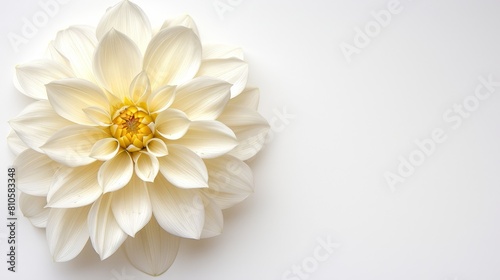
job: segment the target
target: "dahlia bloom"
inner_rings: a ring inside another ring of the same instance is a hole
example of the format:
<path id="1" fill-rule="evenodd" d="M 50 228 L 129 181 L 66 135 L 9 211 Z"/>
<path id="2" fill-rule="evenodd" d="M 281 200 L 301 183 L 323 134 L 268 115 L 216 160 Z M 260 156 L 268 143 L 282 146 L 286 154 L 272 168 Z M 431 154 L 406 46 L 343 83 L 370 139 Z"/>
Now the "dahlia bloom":
<path id="1" fill-rule="evenodd" d="M 122 247 L 133 265 L 152 276 L 166 272 L 175 259 L 181 238 L 201 239 L 220 235 L 223 225 L 222 209 L 230 207 L 246 198 L 253 190 L 252 172 L 244 161 L 254 156 L 262 147 L 269 125 L 256 110 L 259 97 L 258 89 L 246 87 L 248 68 L 240 49 L 222 45 L 201 45 L 196 25 L 189 16 L 167 20 L 157 32 L 153 32 L 147 17 L 137 5 L 126 0 L 107 10 L 96 29 L 83 26 L 73 26 L 59 32 L 48 48 L 47 58 L 16 66 L 16 85 L 21 92 L 36 100 L 9 122 L 13 130 L 7 139 L 17 157 L 13 165 L 17 168 L 21 212 L 37 227 L 46 228 L 47 241 L 54 260 L 60 262 L 71 260 L 79 254 L 89 239 L 101 259 L 106 259 Z"/>

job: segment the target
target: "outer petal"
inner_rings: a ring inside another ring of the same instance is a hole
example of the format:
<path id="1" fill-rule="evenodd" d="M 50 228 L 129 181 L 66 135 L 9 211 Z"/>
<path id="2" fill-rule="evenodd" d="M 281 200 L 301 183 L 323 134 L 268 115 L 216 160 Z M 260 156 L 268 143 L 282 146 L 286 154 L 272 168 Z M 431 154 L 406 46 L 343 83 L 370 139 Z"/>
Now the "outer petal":
<path id="1" fill-rule="evenodd" d="M 208 76 L 224 80 L 232 84 L 231 91 L 231 98 L 235 97 L 242 92 L 246 85 L 248 77 L 248 64 L 244 61 L 240 59 L 233 57 L 234 58 L 222 59 L 212 59 L 204 60 L 200 66 L 200 68 L 196 76 Z"/>
<path id="2" fill-rule="evenodd" d="M 140 179 L 147 182 L 153 182 L 157 175 L 159 171 L 159 164 L 158 160 L 155 156 L 150 154 L 146 152 L 139 152 L 139 154 L 135 160 L 135 172 Z"/>
<path id="3" fill-rule="evenodd" d="M 14 162 L 14 165 L 18 170 L 17 186 L 24 193 L 35 196 L 47 196 L 54 175 L 61 166 L 45 155 L 30 149 L 27 149 L 18 156 Z"/>
<path id="4" fill-rule="evenodd" d="M 131 158 L 128 152 L 122 151 L 116 155 L 113 159 L 107 161 L 103 164 L 99 170 L 98 175 L 98 179 L 99 185 L 104 189 L 104 193 L 116 191 L 120 189 L 126 185 L 130 180 L 133 174 L 133 163 Z"/>
<path id="5" fill-rule="evenodd" d="M 52 137 L 48 139 L 46 144 L 41 147 L 41 148 L 49 157 L 58 162 L 71 167 L 86 165 L 95 161 L 95 158 L 90 157 L 93 145 L 98 141 L 109 136 L 105 132 L 98 128 L 84 126 L 82 125 L 73 125 L 62 129 L 55 133 Z"/>
<path id="6" fill-rule="evenodd" d="M 129 90 L 132 80 L 141 72 L 142 64 L 142 56 L 140 51 L 133 41 L 123 34 L 113 29 L 111 29 L 100 41 L 94 57 L 94 71 L 98 80 L 102 86 L 122 100 L 129 96 Z"/>
<path id="7" fill-rule="evenodd" d="M 170 233 L 181 237 L 199 239 L 204 225 L 204 205 L 200 193 L 196 190 L 185 190 L 179 189 L 170 184 L 163 176 L 158 176 L 153 184 L 149 183 L 149 190 L 153 213 L 161 227 Z"/>
<path id="8" fill-rule="evenodd" d="M 59 80 L 46 85 L 48 98 L 55 111 L 61 116 L 73 122 L 84 125 L 93 126 L 98 126 L 95 122 L 87 116 L 83 109 L 90 107 L 95 107 L 101 109 L 109 114 L 110 110 L 109 106 L 109 102 L 104 93 L 94 84 L 85 80 L 71 78 L 69 79 Z"/>
<path id="9" fill-rule="evenodd" d="M 105 138 L 96 142 L 93 146 L 91 151 L 90 156 L 98 160 L 105 161 L 112 159 L 119 152 L 120 146 L 119 141 L 115 138 Z"/>
<path id="10" fill-rule="evenodd" d="M 242 161 L 232 156 L 226 155 L 218 158 L 205 160 L 204 161 L 209 171 L 209 188 L 202 191 L 209 197 L 222 209 L 226 209 L 242 201 L 250 195 L 253 191 L 253 179 L 252 172 L 249 166 Z"/>
<path id="11" fill-rule="evenodd" d="M 90 207 L 89 205 L 84 207 L 65 209 L 60 209 L 54 208 L 50 210 L 49 217 L 47 223 L 46 235 L 51 254 L 56 262 L 62 262 L 70 260 L 77 256 L 81 251 L 87 242 L 89 235 L 87 227 L 87 217 Z"/>
<path id="12" fill-rule="evenodd" d="M 28 149 L 28 147 L 19 137 L 14 130 L 10 130 L 10 131 L 7 137 L 7 143 L 10 149 L 16 156 L 18 155 L 27 149 Z"/>
<path id="13" fill-rule="evenodd" d="M 138 269 L 153 276 L 157 276 L 163 274 L 171 266 L 175 259 L 180 245 L 180 238 L 165 231 L 161 228 L 155 218 L 153 217 L 149 223 L 133 238 L 127 238 L 124 244 L 125 251 L 132 264 Z"/>
<path id="14" fill-rule="evenodd" d="M 29 97 L 37 99 L 47 99 L 45 85 L 55 80 L 72 77 L 74 75 L 70 69 L 55 62 L 50 60 L 38 60 L 28 64 L 24 64 L 16 66 L 16 73 L 21 92 Z"/>
<path id="15" fill-rule="evenodd" d="M 232 130 L 220 122 L 216 121 L 196 121 L 191 123 L 190 127 L 186 134 L 180 139 L 173 142 L 174 143 L 179 144 L 191 150 L 202 158 L 213 158 L 224 154 L 232 150 L 238 143 L 235 135 Z"/>
<path id="16" fill-rule="evenodd" d="M 157 133 L 166 138 L 173 140 L 178 139 L 184 135 L 187 131 L 189 127 L 190 122 L 186 115 L 182 111 L 174 109 L 166 109 L 158 115 L 155 121 L 155 129 Z"/>
<path id="17" fill-rule="evenodd" d="M 223 225 L 223 215 L 221 210 L 212 200 L 207 197 L 203 197 L 205 208 L 205 221 L 202 233 L 200 238 L 209 238 L 214 237 L 222 233 Z"/>
<path id="18" fill-rule="evenodd" d="M 127 0 L 121 2 L 107 10 L 105 14 L 102 18 L 97 27 L 96 33 L 99 40 L 102 40 L 106 33 L 112 29 L 114 29 L 126 35 L 134 41 L 138 45 L 142 52 L 145 50 L 152 36 L 151 26 L 147 17 L 140 7 L 133 3 Z"/>
<path id="19" fill-rule="evenodd" d="M 228 103 L 228 105 L 235 106 L 247 107 L 253 109 L 253 110 L 257 110 L 258 108 L 260 96 L 260 90 L 257 88 L 245 88 L 242 92 L 242 93 L 235 97 L 231 99 Z"/>
<path id="20" fill-rule="evenodd" d="M 73 26 L 58 33 L 54 42 L 54 46 L 61 56 L 65 57 L 69 62 L 76 77 L 86 79 L 90 81 L 94 81 L 94 75 L 92 71 L 92 60 L 95 49 L 97 45 L 97 40 L 95 36 L 94 31 L 92 28 L 84 26 Z"/>
<path id="21" fill-rule="evenodd" d="M 57 63 L 70 69 L 71 69 L 71 64 L 69 60 L 63 55 L 57 49 L 55 46 L 55 42 L 54 40 L 49 43 L 49 44 L 46 50 L 45 57 Z"/>
<path id="22" fill-rule="evenodd" d="M 20 115 L 9 121 L 10 125 L 22 141 L 29 147 L 39 152 L 43 152 L 40 148 L 53 134 L 64 127 L 71 125 L 73 123 L 59 116 L 52 108 L 49 102 L 45 100 L 41 100 L 30 104 L 20 113 Z"/>
<path id="23" fill-rule="evenodd" d="M 92 203 L 101 196 L 102 190 L 97 181 L 97 173 L 101 163 L 94 163 L 89 165 L 75 168 L 63 167 L 56 172 L 53 183 L 47 196 L 48 206 L 54 208 L 74 208 L 88 205 Z"/>
<path id="24" fill-rule="evenodd" d="M 44 228 L 46 227 L 49 214 L 51 208 L 45 208 L 46 204 L 46 197 L 40 196 L 34 196 L 23 193 L 19 193 L 19 206 L 24 216 L 28 218 L 35 227 Z"/>
<path id="25" fill-rule="evenodd" d="M 229 101 L 231 84 L 228 83 L 221 80 L 209 77 L 198 77 L 178 87 L 175 100 L 171 107 L 181 110 L 186 113 L 191 120 L 211 120 L 215 119 L 220 115 L 228 101 Z"/>
<path id="26" fill-rule="evenodd" d="M 113 193 L 111 206 L 115 219 L 125 233 L 133 237 L 140 230 L 150 221 L 152 214 L 152 208 L 147 187 L 145 182 L 136 176 L 133 176 L 130 182 L 123 188 Z"/>
<path id="27" fill-rule="evenodd" d="M 160 167 L 160 171 L 170 183 L 180 188 L 204 188 L 208 187 L 207 183 L 208 179 L 208 175 L 206 167 L 200 157 L 188 149 L 179 145 L 172 144 L 168 146 L 169 150 L 169 155 L 159 158 Z"/>
<path id="28" fill-rule="evenodd" d="M 105 194 L 94 203 L 88 215 L 88 224 L 91 242 L 95 250 L 99 255 L 102 261 L 110 256 L 120 247 L 127 237 L 127 235 L 120 227 L 115 218 L 111 209 L 112 198 L 111 194 Z"/>
<path id="29" fill-rule="evenodd" d="M 228 105 L 223 113 L 219 116 L 218 120 L 227 125 L 235 134 L 239 143 L 230 153 L 231 154 L 242 160 L 246 160 L 254 156 L 263 146 L 270 127 L 267 121 L 259 113 L 252 109 L 245 107 Z"/>
<path id="30" fill-rule="evenodd" d="M 176 86 L 168 86 L 168 85 L 162 87 L 158 89 L 148 98 L 147 103 L 149 111 L 152 114 L 161 112 L 168 108 L 173 102 L 175 98 L 175 92 Z"/>
<path id="31" fill-rule="evenodd" d="M 177 85 L 190 79 L 197 73 L 201 60 L 201 44 L 198 37 L 190 28 L 179 26 L 174 27 L 162 30 L 153 37 L 145 53 L 144 62 L 144 67 L 149 77 L 153 90 L 165 85 Z"/>
<path id="32" fill-rule="evenodd" d="M 185 14 L 186 15 L 182 15 L 175 18 L 169 19 L 165 21 L 161 28 L 161 30 L 169 28 L 176 26 L 183 26 L 192 29 L 195 34 L 199 37 L 199 34 L 198 29 L 194 21 L 189 15 Z"/>
<path id="33" fill-rule="evenodd" d="M 223 59 L 235 57 L 241 60 L 244 60 L 244 54 L 242 49 L 238 47 L 228 46 L 229 45 L 215 44 L 204 44 L 203 47 L 202 60 L 213 59 Z"/>
<path id="34" fill-rule="evenodd" d="M 83 110 L 83 111 L 89 119 L 93 121 L 96 125 L 105 127 L 111 125 L 111 117 L 107 111 L 97 107 L 89 107 L 84 109 Z"/>

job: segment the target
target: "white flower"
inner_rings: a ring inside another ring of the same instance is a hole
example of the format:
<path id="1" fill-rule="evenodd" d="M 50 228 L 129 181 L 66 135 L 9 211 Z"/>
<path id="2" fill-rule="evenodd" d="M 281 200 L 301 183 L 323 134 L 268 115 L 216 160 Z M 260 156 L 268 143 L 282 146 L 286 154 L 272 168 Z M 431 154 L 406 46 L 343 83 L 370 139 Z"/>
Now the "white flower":
<path id="1" fill-rule="evenodd" d="M 21 92 L 37 100 L 25 108 L 20 115 L 10 121 L 13 131 L 8 138 L 13 151 L 18 154 L 14 164 L 18 169 L 18 186 L 22 194 L 20 201 L 21 210 L 35 226 L 46 228 L 47 241 L 55 261 L 67 261 L 78 255 L 89 239 L 101 259 L 106 259 L 123 245 L 130 261 L 139 269 L 149 274 L 158 275 L 166 271 L 175 259 L 181 238 L 205 238 L 218 235 L 223 227 L 222 209 L 228 208 L 246 198 L 253 190 L 252 171 L 243 161 L 252 157 L 260 150 L 269 127 L 267 121 L 256 112 L 259 95 L 258 89 L 246 88 L 248 68 L 240 49 L 221 45 L 202 45 L 195 24 L 188 15 L 168 21 L 154 35 L 147 17 L 139 7 L 128 1 L 123 1 L 106 12 L 95 31 L 89 27 L 75 26 L 59 32 L 48 48 L 48 58 L 17 66 L 17 85 Z"/>

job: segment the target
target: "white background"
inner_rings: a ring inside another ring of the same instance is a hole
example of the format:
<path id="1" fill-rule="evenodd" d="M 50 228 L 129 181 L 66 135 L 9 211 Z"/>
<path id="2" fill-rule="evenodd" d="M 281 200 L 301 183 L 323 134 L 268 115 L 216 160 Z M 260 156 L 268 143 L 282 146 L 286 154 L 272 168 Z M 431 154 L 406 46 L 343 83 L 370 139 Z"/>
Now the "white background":
<path id="1" fill-rule="evenodd" d="M 272 134 L 260 155 L 250 162 L 255 174 L 255 194 L 241 204 L 225 212 L 225 227 L 222 235 L 208 240 L 183 242 L 176 262 L 160 279 L 289 279 L 471 280 L 499 280 L 500 274 L 500 86 L 494 87 L 495 92 L 472 107 L 480 76 L 500 81 L 500 4 L 497 0 L 465 1 L 400 0 L 399 11 L 379 32 L 373 28 L 369 43 L 347 59 L 339 47 L 343 43 L 355 46 L 355 30 L 374 23 L 372 11 L 387 10 L 388 1 L 325 1 L 204 0 L 175 1 L 136 0 L 157 27 L 168 17 L 188 13 L 196 20 L 203 42 L 216 42 L 242 46 L 250 66 L 250 84 L 261 88 L 261 112 L 272 124 Z M 33 17 L 44 10 L 39 3 L 50 0 L 3 1 L 0 16 L 0 61 L 2 160 L 1 177 L 5 187 L 0 193 L 2 218 L 6 222 L 6 172 L 13 159 L 5 143 L 9 120 L 31 101 L 14 89 L 11 78 L 15 64 L 39 58 L 56 32 L 73 24 L 96 25 L 107 7 L 116 4 L 114 0 L 72 0 L 59 6 L 59 10 L 15 51 L 8 34 L 23 36 L 24 17 L 33 23 Z M 111 279 L 122 280 L 153 279 L 130 266 L 121 250 L 103 262 L 89 245 L 74 261 L 53 264 L 43 230 L 35 228 L 19 213 L 17 273 L 8 272 L 4 261 L 0 268 L 1 279 Z M 442 129 L 446 137 L 411 175 L 391 189 L 383 175 L 387 172 L 398 174 L 399 158 L 419 154 L 415 141 L 429 138 L 434 129 Z M 456 104 L 462 104 L 465 99 L 472 110 L 459 126 L 442 118 Z M 341 245 L 319 260 L 313 259 L 321 240 L 329 239 Z M 1 261 L 7 258 L 7 228 L 0 225 Z M 232 3 L 232 10 L 218 13 L 213 3 Z M 294 264 L 302 270 L 302 274 L 293 276 Z"/>

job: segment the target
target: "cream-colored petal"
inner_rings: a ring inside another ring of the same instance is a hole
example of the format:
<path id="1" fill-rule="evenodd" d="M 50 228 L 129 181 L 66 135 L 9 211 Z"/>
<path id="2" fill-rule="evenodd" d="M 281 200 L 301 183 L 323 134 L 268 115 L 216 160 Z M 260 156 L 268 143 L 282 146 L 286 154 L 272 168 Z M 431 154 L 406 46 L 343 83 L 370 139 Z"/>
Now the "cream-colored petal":
<path id="1" fill-rule="evenodd" d="M 129 93 L 129 99 L 135 104 L 140 104 L 147 101 L 148 96 L 150 96 L 151 92 L 151 88 L 150 84 L 149 79 L 145 71 L 141 71 L 134 79 L 131 84 L 130 86 Z"/>
<path id="2" fill-rule="evenodd" d="M 94 107 L 102 109 L 105 112 L 109 114 L 110 110 L 109 105 L 109 101 L 99 87 L 88 81 L 80 79 L 70 78 L 52 82 L 46 85 L 47 91 L 48 99 L 54 110 L 62 117 L 79 124 L 91 126 L 97 126 L 97 124 L 89 118 L 83 109 L 90 107 Z"/>
<path id="3" fill-rule="evenodd" d="M 98 128 L 79 125 L 71 125 L 60 130 L 47 140 L 46 144 L 41 147 L 41 148 L 49 157 L 58 162 L 67 166 L 73 167 L 86 165 L 95 161 L 96 159 L 90 156 L 94 144 L 100 140 L 109 137 L 104 131 Z"/>
<path id="4" fill-rule="evenodd" d="M 164 141 L 160 139 L 156 138 L 152 138 L 146 143 L 146 147 L 148 152 L 156 157 L 161 157 L 167 155 L 168 155 L 168 150 L 166 145 Z"/>
<path id="5" fill-rule="evenodd" d="M 151 114 L 153 114 L 161 112 L 168 108 L 173 102 L 175 98 L 175 92 L 176 86 L 171 86 L 167 85 L 162 87 L 158 89 L 152 94 L 150 96 L 147 101 L 148 109 Z"/>
<path id="6" fill-rule="evenodd" d="M 23 152 L 24 151 L 29 148 L 19 137 L 13 129 L 11 129 L 7 137 L 7 143 L 10 149 L 16 156 Z"/>
<path id="7" fill-rule="evenodd" d="M 59 116 L 52 108 L 49 102 L 45 100 L 41 100 L 30 104 L 16 117 L 10 120 L 9 123 L 12 128 L 20 139 L 29 147 L 39 152 L 43 152 L 40 148 L 52 135 L 62 128 L 72 125 L 73 123 Z"/>
<path id="8" fill-rule="evenodd" d="M 100 41 L 95 53 L 93 68 L 97 79 L 103 87 L 122 100 L 129 96 L 129 90 L 132 80 L 142 71 L 142 56 L 139 49 L 132 40 L 125 35 L 112 28 Z"/>
<path id="9" fill-rule="evenodd" d="M 99 184 L 103 189 L 104 193 L 113 192 L 118 190 L 125 186 L 130 180 L 133 174 L 133 162 L 128 152 L 123 151 L 118 153 L 115 157 L 107 161 L 103 164 L 99 170 L 98 175 L 98 180 Z"/>
<path id="10" fill-rule="evenodd" d="M 45 155 L 30 149 L 27 149 L 16 158 L 13 164 L 17 170 L 17 187 L 24 193 L 35 196 L 47 196 L 50 186 L 51 186 L 53 177 L 56 172 L 61 166 Z"/>
<path id="11" fill-rule="evenodd" d="M 223 110 L 229 100 L 231 84 L 221 80 L 209 77 L 198 77 L 178 87 L 176 91 L 176 97 L 171 107 L 185 112 L 190 120 L 213 120 L 217 118 Z"/>
<path id="12" fill-rule="evenodd" d="M 48 218 L 50 212 L 50 208 L 45 208 L 46 204 L 47 204 L 46 197 L 42 196 L 33 196 L 25 193 L 19 192 L 19 206 L 21 211 L 24 216 L 30 220 L 30 221 L 35 227 L 44 228 L 46 227 Z"/>
<path id="13" fill-rule="evenodd" d="M 59 31 L 54 41 L 54 46 L 59 53 L 69 61 L 74 74 L 79 78 L 85 79 L 93 82 L 95 79 L 92 68 L 92 60 L 97 43 L 97 41 L 93 28 L 85 26 L 72 26 L 65 30 Z"/>
<path id="14" fill-rule="evenodd" d="M 203 195 L 203 199 L 205 207 L 205 217 L 204 226 L 202 231 L 201 238 L 209 238 L 214 237 L 222 233 L 223 225 L 223 215 L 221 210 L 216 203 L 209 198 Z"/>
<path id="15" fill-rule="evenodd" d="M 202 159 L 192 151 L 182 146 L 173 144 L 168 146 L 169 150 L 169 155 L 159 158 L 160 167 L 160 171 L 170 183 L 180 188 L 190 189 L 191 188 L 204 188 L 208 187 L 207 183 L 208 179 L 208 173 L 205 165 Z"/>
<path id="16" fill-rule="evenodd" d="M 48 206 L 54 208 L 72 208 L 86 206 L 96 201 L 100 197 L 103 192 L 97 181 L 97 173 L 101 164 L 98 162 L 84 166 L 72 168 L 68 167 L 61 167 L 54 176 L 54 179 L 47 196 Z"/>
<path id="17" fill-rule="evenodd" d="M 163 25 L 162 24 L 161 30 L 177 26 L 183 26 L 192 29 L 195 34 L 199 37 L 199 33 L 196 24 L 193 19 L 189 15 L 185 14 L 174 18 L 166 20 Z"/>
<path id="18" fill-rule="evenodd" d="M 86 207 L 64 209 L 52 208 L 50 211 L 47 223 L 46 234 L 50 251 L 53 257 L 54 261 L 59 262 L 69 261 L 78 255 L 83 249 L 89 238 L 89 234 L 87 226 L 87 217 L 89 212 L 90 206 L 84 206 Z"/>
<path id="19" fill-rule="evenodd" d="M 54 40 L 49 43 L 49 44 L 46 50 L 45 57 L 52 60 L 57 63 L 68 68 L 69 69 L 71 69 L 71 64 L 69 60 L 63 55 L 57 49 L 55 46 L 55 42 Z"/>
<path id="20" fill-rule="evenodd" d="M 153 182 L 157 175 L 159 171 L 159 164 L 158 160 L 155 156 L 150 154 L 146 152 L 139 152 L 139 153 L 135 162 L 135 172 L 138 177 L 144 181 L 149 182 Z"/>
<path id="21" fill-rule="evenodd" d="M 165 85 L 177 85 L 191 79 L 198 71 L 201 61 L 201 44 L 197 35 L 189 28 L 181 26 L 173 27 L 162 30 L 153 37 L 145 53 L 143 66 L 150 79 L 152 89 L 155 90 Z"/>
<path id="22" fill-rule="evenodd" d="M 125 251 L 130 262 L 138 269 L 150 275 L 155 276 L 163 274 L 172 264 L 176 258 L 180 243 L 181 238 L 170 234 L 161 228 L 155 218 L 153 217 L 147 225 L 142 230 L 138 232 L 135 238 L 127 238 L 124 244 Z"/>
<path id="23" fill-rule="evenodd" d="M 50 60 L 38 60 L 26 64 L 16 65 L 16 74 L 19 86 L 22 93 L 32 98 L 46 100 L 47 96 L 45 85 L 55 80 L 72 77 L 74 74 L 70 69 L 55 62 Z"/>
<path id="24" fill-rule="evenodd" d="M 239 95 L 231 99 L 228 103 L 228 105 L 235 106 L 247 107 L 253 109 L 253 110 L 257 110 L 258 108 L 260 96 L 260 90 L 257 88 L 245 88 Z"/>
<path id="25" fill-rule="evenodd" d="M 179 144 L 189 149 L 202 158 L 213 158 L 224 154 L 232 150 L 238 143 L 235 135 L 232 130 L 220 122 L 216 121 L 193 121 L 191 124 L 186 134 L 178 140 L 171 142 L 174 143 Z"/>
<path id="26" fill-rule="evenodd" d="M 118 153 L 120 149 L 120 145 L 117 139 L 115 138 L 105 138 L 96 142 L 92 147 L 91 154 L 90 152 L 90 157 L 94 158 L 101 161 L 106 161 L 112 159 Z"/>
<path id="27" fill-rule="evenodd" d="M 112 194 L 112 199 L 111 206 L 115 219 L 125 233 L 133 237 L 149 222 L 152 216 L 152 208 L 146 183 L 136 176 L 133 176 L 129 183 L 126 186 Z"/>
<path id="28" fill-rule="evenodd" d="M 201 190 L 216 203 L 219 208 L 226 209 L 231 207 L 247 198 L 251 194 L 253 193 L 253 176 L 250 167 L 242 161 L 230 155 L 225 155 L 218 158 L 204 160 L 208 170 L 209 176 L 209 188 Z"/>
<path id="29" fill-rule="evenodd" d="M 236 47 L 220 44 L 203 44 L 203 47 L 202 60 L 213 59 L 220 59 L 233 58 L 233 57 L 237 58 L 241 60 L 244 60 L 244 54 L 242 49 L 238 47 Z"/>
<path id="30" fill-rule="evenodd" d="M 184 135 L 187 131 L 189 127 L 190 122 L 185 113 L 179 110 L 169 108 L 160 113 L 156 118 L 155 123 L 155 131 L 160 135 L 168 139 L 174 140 L 178 139 Z"/>
<path id="31" fill-rule="evenodd" d="M 95 250 L 99 255 L 102 261 L 116 252 L 116 250 L 120 247 L 127 237 L 127 234 L 121 229 L 114 216 L 111 208 L 112 200 L 112 194 L 105 194 L 93 204 L 88 215 L 88 225 L 91 242 Z"/>
<path id="32" fill-rule="evenodd" d="M 250 108 L 240 106 L 228 105 L 224 111 L 219 117 L 218 120 L 227 125 L 235 134 L 239 143 L 229 154 L 233 155 L 242 160 L 247 160 L 254 156 L 262 148 L 265 143 L 266 136 L 270 128 L 268 122 L 256 111 Z"/>
<path id="33" fill-rule="evenodd" d="M 191 190 L 179 189 L 169 183 L 163 176 L 159 175 L 154 183 L 148 183 L 148 188 L 152 205 L 152 210 L 155 217 L 162 228 L 170 233 L 181 237 L 188 238 L 199 239 L 204 225 L 204 205 L 200 193 L 196 190 Z"/>
<path id="34" fill-rule="evenodd" d="M 97 107 L 87 107 L 89 108 L 84 108 L 83 111 L 89 119 L 93 121 L 96 125 L 101 126 L 109 126 L 113 123 L 111 123 L 111 119 L 109 113 L 102 109 Z"/>
<path id="35" fill-rule="evenodd" d="M 232 98 L 238 95 L 242 92 L 246 85 L 248 77 L 248 64 L 244 61 L 238 58 L 232 57 L 233 58 L 221 59 L 211 59 L 203 60 L 201 64 L 198 72 L 195 76 L 208 76 L 220 79 L 226 81 L 232 85 L 231 90 L 231 98 Z"/>
<path id="36" fill-rule="evenodd" d="M 144 52 L 151 38 L 152 34 L 151 26 L 148 18 L 141 8 L 137 5 L 127 0 L 119 3 L 108 9 L 102 18 L 97 27 L 96 33 L 99 40 L 102 40 L 106 33 L 112 29 L 114 29 L 126 35 L 134 41 L 138 45 L 142 52 Z"/>

